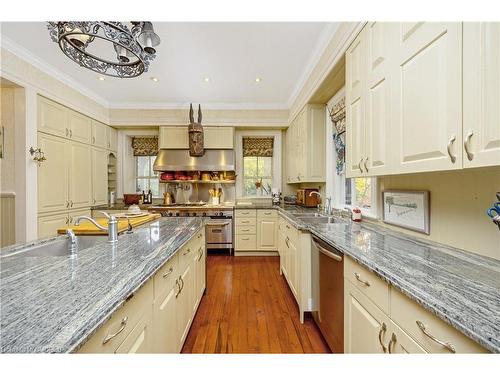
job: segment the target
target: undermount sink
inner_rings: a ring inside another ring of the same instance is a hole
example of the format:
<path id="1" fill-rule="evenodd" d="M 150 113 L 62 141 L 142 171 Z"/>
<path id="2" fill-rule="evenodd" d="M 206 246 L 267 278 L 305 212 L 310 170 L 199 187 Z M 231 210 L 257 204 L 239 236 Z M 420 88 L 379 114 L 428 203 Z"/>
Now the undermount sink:
<path id="1" fill-rule="evenodd" d="M 295 217 L 300 218 L 312 218 L 317 217 L 319 218 L 326 217 L 326 216 L 316 212 L 317 213 L 312 213 L 312 212 L 310 213 L 300 213 L 294 214 Z"/>
<path id="2" fill-rule="evenodd" d="M 71 245 L 69 238 L 60 239 L 39 245 L 0 256 L 1 258 L 16 257 L 56 257 L 69 256 L 77 252 L 91 247 L 100 242 L 106 241 L 106 237 L 100 236 L 78 236 L 76 245 Z"/>
<path id="3" fill-rule="evenodd" d="M 333 217 L 321 216 L 311 216 L 307 217 L 302 217 L 301 220 L 307 223 L 314 224 L 330 224 L 335 222 L 335 220 Z"/>

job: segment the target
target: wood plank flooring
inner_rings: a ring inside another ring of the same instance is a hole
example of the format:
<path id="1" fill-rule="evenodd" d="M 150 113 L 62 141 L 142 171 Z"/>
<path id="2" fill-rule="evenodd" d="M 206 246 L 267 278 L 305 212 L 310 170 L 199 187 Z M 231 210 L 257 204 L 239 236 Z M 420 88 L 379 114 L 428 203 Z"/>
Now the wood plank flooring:
<path id="1" fill-rule="evenodd" d="M 210 255 L 207 259 L 207 291 L 203 297 L 181 353 L 330 353 L 329 349 L 312 318 L 308 316 L 304 324 L 300 324 L 298 307 L 284 277 L 279 274 L 279 257 L 233 257 L 225 255 Z"/>

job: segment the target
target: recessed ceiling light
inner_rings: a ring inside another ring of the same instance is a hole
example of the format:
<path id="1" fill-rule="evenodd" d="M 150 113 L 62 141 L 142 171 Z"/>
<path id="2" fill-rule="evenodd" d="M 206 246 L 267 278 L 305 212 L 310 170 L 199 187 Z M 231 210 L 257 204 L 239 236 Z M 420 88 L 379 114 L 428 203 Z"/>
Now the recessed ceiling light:
<path id="1" fill-rule="evenodd" d="M 98 76 L 98 80 L 103 81 L 105 81 L 105 78 L 102 76 Z"/>
<path id="2" fill-rule="evenodd" d="M 204 77 L 203 81 L 204 79 L 204 82 L 208 82 L 206 83 L 210 82 L 210 78 L 208 77 Z"/>
<path id="3" fill-rule="evenodd" d="M 150 79 L 154 82 L 158 82 L 160 80 L 156 77 L 151 77 Z"/>
<path id="4" fill-rule="evenodd" d="M 259 83 L 263 80 L 259 77 L 256 77 L 255 80 L 256 83 Z"/>

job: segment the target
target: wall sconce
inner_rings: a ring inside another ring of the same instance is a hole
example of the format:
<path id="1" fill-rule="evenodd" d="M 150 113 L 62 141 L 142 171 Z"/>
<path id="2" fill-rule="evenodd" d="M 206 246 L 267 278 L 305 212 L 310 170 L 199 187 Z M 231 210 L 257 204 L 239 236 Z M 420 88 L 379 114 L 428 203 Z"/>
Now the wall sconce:
<path id="1" fill-rule="evenodd" d="M 29 152 L 32 157 L 32 161 L 33 160 L 38 163 L 37 164 L 39 167 L 43 161 L 47 160 L 45 156 L 44 157 L 44 153 L 40 148 L 36 148 L 30 147 Z"/>

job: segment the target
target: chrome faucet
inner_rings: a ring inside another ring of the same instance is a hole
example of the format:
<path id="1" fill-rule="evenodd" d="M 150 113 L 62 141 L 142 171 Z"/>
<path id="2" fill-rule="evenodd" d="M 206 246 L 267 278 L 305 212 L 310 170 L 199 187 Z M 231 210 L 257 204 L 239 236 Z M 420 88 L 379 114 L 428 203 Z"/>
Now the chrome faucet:
<path id="1" fill-rule="evenodd" d="M 332 209 L 331 200 L 332 200 L 331 196 L 326 198 L 325 197 L 326 202 L 325 209 L 327 215 L 332 215 Z"/>
<path id="2" fill-rule="evenodd" d="M 66 234 L 68 237 L 72 246 L 76 245 L 77 241 L 77 237 L 75 235 L 73 230 L 68 228 L 66 230 Z"/>
<path id="3" fill-rule="evenodd" d="M 118 221 L 115 216 L 109 214 L 105 212 L 101 211 L 101 212 L 108 220 L 108 225 L 109 226 L 105 227 L 96 222 L 93 218 L 87 216 L 83 216 L 76 218 L 74 226 L 78 226 L 82 220 L 86 220 L 92 223 L 98 228 L 108 233 L 108 242 L 112 243 L 117 242 L 118 238 Z"/>

